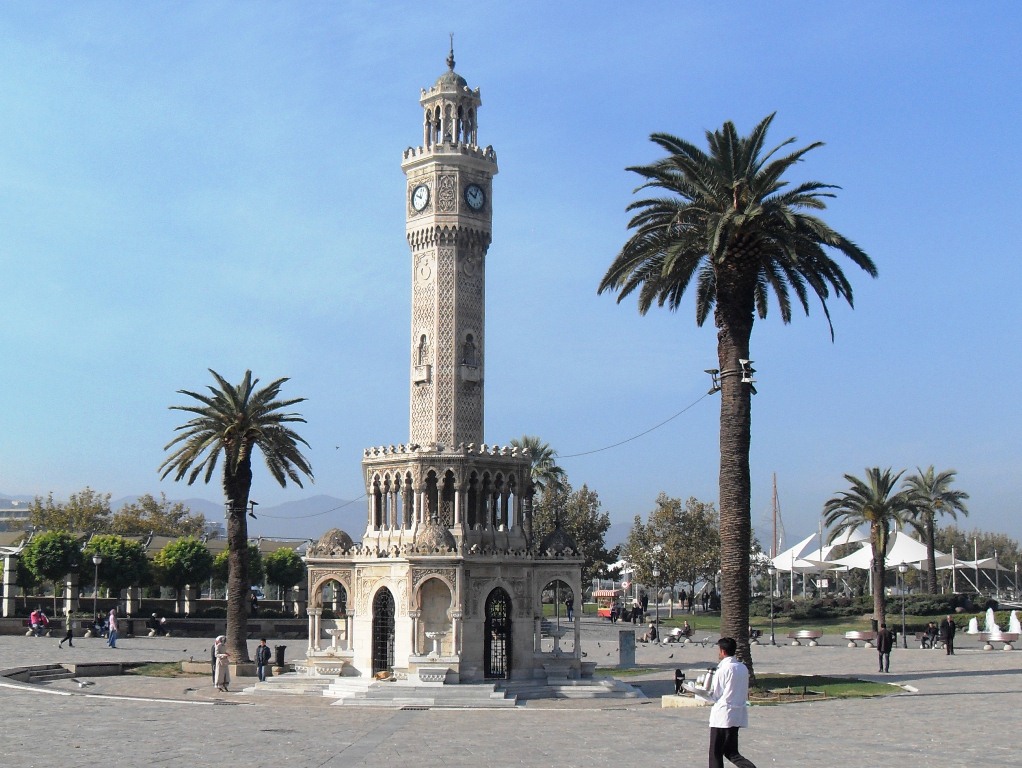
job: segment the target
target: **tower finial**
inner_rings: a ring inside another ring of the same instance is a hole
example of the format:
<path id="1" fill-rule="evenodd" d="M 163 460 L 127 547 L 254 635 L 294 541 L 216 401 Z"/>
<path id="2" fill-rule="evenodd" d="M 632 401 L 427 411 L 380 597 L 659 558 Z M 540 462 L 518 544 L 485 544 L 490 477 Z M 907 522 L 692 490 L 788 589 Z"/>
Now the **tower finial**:
<path id="1" fill-rule="evenodd" d="M 450 51 L 446 61 L 450 70 L 453 72 L 454 70 L 455 62 L 453 48 L 453 31 L 450 35 Z"/>

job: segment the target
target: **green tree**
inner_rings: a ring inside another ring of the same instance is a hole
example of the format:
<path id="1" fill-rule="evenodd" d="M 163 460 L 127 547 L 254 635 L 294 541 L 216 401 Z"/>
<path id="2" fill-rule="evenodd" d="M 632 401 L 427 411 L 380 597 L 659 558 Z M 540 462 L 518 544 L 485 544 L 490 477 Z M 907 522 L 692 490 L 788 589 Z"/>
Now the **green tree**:
<path id="1" fill-rule="evenodd" d="M 117 535 L 100 535 L 92 538 L 83 550 L 83 562 L 87 564 L 92 562 L 92 557 L 97 554 L 103 558 L 98 569 L 99 581 L 116 595 L 123 589 L 147 584 L 151 575 L 150 564 L 143 545 L 139 542 L 129 540 Z"/>
<path id="2" fill-rule="evenodd" d="M 751 533 L 749 459 L 751 435 L 751 384 L 746 376 L 754 318 L 767 316 L 769 294 L 775 294 L 783 323 L 791 321 L 792 293 L 808 315 L 810 291 L 818 297 L 830 325 L 826 300 L 833 295 L 852 303 L 852 287 L 827 249 L 836 249 L 873 277 L 878 271 L 863 250 L 808 211 L 823 210 L 835 186 L 806 181 L 791 187 L 783 176 L 811 150 L 822 145 L 818 142 L 779 156 L 780 151 L 796 140 L 790 139 L 764 154 L 766 135 L 773 118 L 772 114 L 759 123 L 749 136 L 740 136 L 732 122 L 708 134 L 709 154 L 684 140 L 661 132 L 650 137 L 668 156 L 648 165 L 629 168 L 646 180 L 638 190 L 651 189 L 653 196 L 630 203 L 632 234 L 601 281 L 598 292 L 617 291 L 619 302 L 638 289 L 638 310 L 644 315 L 654 303 L 676 310 L 694 277 L 696 322 L 701 327 L 713 310 L 716 332 L 721 395 L 719 492 L 722 584 L 722 634 L 737 638 L 739 658 L 752 665 L 748 636 Z"/>
<path id="3" fill-rule="evenodd" d="M 720 568 L 720 552 L 719 516 L 714 505 L 691 497 L 684 503 L 661 491 L 646 523 L 637 515 L 622 552 L 635 569 L 633 577 L 640 583 L 653 584 L 652 567 L 657 564 L 661 572 L 659 584 L 672 587 L 680 582 L 695 587 L 699 581 L 712 581 Z"/>
<path id="4" fill-rule="evenodd" d="M 905 523 L 910 521 L 912 512 L 911 502 L 907 491 L 895 491 L 895 487 L 904 471 L 893 474 L 891 468 L 882 471 L 877 467 L 866 469 L 866 480 L 845 473 L 844 477 L 850 484 L 850 490 L 841 492 L 824 504 L 825 524 L 830 531 L 828 542 L 832 543 L 842 535 L 864 526 L 869 526 L 872 552 L 872 574 L 874 605 L 874 618 L 879 623 L 884 623 L 886 615 L 886 602 L 884 585 L 886 569 L 886 554 L 891 530 L 902 528 Z"/>
<path id="5" fill-rule="evenodd" d="M 223 587 L 228 584 L 230 571 L 230 550 L 223 550 L 214 557 L 212 577 L 215 584 L 219 587 Z M 264 567 L 262 555 L 257 544 L 253 542 L 248 542 L 249 577 L 252 584 L 260 584 L 264 578 Z"/>
<path id="6" fill-rule="evenodd" d="M 150 534 L 173 537 L 202 536 L 205 530 L 206 520 L 203 514 L 192 514 L 190 510 L 180 502 L 170 502 L 162 492 L 159 501 L 150 494 L 143 495 L 135 502 L 124 505 L 113 515 L 110 524 L 110 532 L 122 536 L 145 536 Z"/>
<path id="7" fill-rule="evenodd" d="M 153 561 L 156 568 L 156 575 L 162 584 L 173 588 L 179 592 L 187 585 L 197 585 L 207 580 L 213 572 L 213 557 L 204 543 L 194 538 L 188 537 L 168 543 L 154 557 Z"/>
<path id="8" fill-rule="evenodd" d="M 101 494 L 87 487 L 81 491 L 71 495 L 67 503 L 54 502 L 52 492 L 44 499 L 36 496 L 30 508 L 31 524 L 40 530 L 51 531 L 62 531 L 86 533 L 91 532 L 106 532 L 109 528 L 111 511 L 109 502 L 112 494 Z"/>
<path id="9" fill-rule="evenodd" d="M 267 582 L 276 586 L 281 594 L 282 610 L 285 610 L 285 599 L 284 595 L 289 589 L 305 580 L 306 576 L 306 565 L 299 555 L 292 549 L 288 547 L 283 547 L 267 555 L 264 559 L 264 565 Z"/>
<path id="10" fill-rule="evenodd" d="M 950 469 L 937 473 L 932 464 L 924 471 L 917 467 L 917 473 L 906 478 L 904 486 L 909 492 L 914 512 L 922 526 L 927 552 L 926 589 L 931 594 L 937 594 L 937 586 L 935 552 L 935 520 L 938 515 L 947 515 L 956 519 L 958 511 L 967 517 L 968 511 L 964 501 L 970 497 L 966 492 L 952 489 L 957 470 Z"/>
<path id="11" fill-rule="evenodd" d="M 582 575 L 582 584 L 587 584 L 595 577 L 606 572 L 607 567 L 613 560 L 606 547 L 605 537 L 610 525 L 610 515 L 603 510 L 597 493 L 590 490 L 585 484 L 576 492 L 566 480 L 556 487 L 548 487 L 535 510 L 535 541 L 540 542 L 555 529 L 555 520 L 558 513 L 562 527 L 575 541 L 583 558 Z M 576 596 L 577 602 L 581 603 L 581 596 Z"/>
<path id="12" fill-rule="evenodd" d="M 218 387 L 208 386 L 208 394 L 180 390 L 179 394 L 193 398 L 199 404 L 170 407 L 194 415 L 190 420 L 175 429 L 179 434 L 165 446 L 165 450 L 174 449 L 160 467 L 163 479 L 172 474 L 176 482 L 186 478 L 189 485 L 201 476 L 207 484 L 222 458 L 222 485 L 228 509 L 227 539 L 230 562 L 227 601 L 227 643 L 229 652 L 239 661 L 248 662 L 247 622 L 251 584 L 248 557 L 247 511 L 252 480 L 252 452 L 258 448 L 271 475 L 283 487 L 289 479 L 302 488 L 301 473 L 312 479 L 311 467 L 299 448 L 308 443 L 288 425 L 306 422 L 299 414 L 285 411 L 305 398 L 278 400 L 280 388 L 289 379 L 281 378 L 260 389 L 248 370 L 239 385 L 232 385 L 211 368 Z"/>
<path id="13" fill-rule="evenodd" d="M 54 586 L 54 603 L 53 614 L 57 615 L 57 593 L 64 591 L 58 588 L 58 584 L 62 583 L 68 574 L 79 569 L 82 562 L 82 555 L 80 543 L 75 537 L 64 531 L 47 531 L 33 537 L 22 551 L 22 558 L 26 567 L 39 581 L 51 581 Z"/>

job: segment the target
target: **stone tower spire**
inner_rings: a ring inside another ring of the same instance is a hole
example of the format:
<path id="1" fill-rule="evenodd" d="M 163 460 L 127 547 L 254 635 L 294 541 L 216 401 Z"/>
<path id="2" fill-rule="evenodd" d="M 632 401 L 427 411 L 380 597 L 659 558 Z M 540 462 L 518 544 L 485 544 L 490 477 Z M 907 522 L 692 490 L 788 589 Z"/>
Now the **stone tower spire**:
<path id="1" fill-rule="evenodd" d="M 491 240 L 492 214 L 492 178 L 498 171 L 493 147 L 479 148 L 477 116 L 481 101 L 479 89 L 470 89 L 465 79 L 454 71 L 453 42 L 446 70 L 430 88 L 422 90 L 420 102 L 423 112 L 423 144 L 405 151 L 401 168 L 407 177 L 406 202 L 406 234 L 412 257 L 412 296 L 410 386 L 410 444 L 448 448 L 483 441 L 485 349 L 484 316 L 485 255 Z"/>

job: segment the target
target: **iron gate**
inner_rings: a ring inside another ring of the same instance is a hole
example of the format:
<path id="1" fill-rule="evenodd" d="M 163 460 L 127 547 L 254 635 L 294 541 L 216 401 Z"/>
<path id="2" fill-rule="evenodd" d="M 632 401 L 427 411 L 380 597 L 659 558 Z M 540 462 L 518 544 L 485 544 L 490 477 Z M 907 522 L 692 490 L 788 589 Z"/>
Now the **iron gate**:
<path id="1" fill-rule="evenodd" d="M 378 592 L 373 601 L 372 650 L 372 675 L 385 671 L 391 671 L 394 665 L 395 605 L 393 597 L 388 589 L 384 588 Z"/>
<path id="2" fill-rule="evenodd" d="M 512 648 L 512 605 L 509 595 L 499 587 L 490 592 L 485 605 L 485 629 L 484 633 L 485 651 L 485 678 L 509 679 Z"/>

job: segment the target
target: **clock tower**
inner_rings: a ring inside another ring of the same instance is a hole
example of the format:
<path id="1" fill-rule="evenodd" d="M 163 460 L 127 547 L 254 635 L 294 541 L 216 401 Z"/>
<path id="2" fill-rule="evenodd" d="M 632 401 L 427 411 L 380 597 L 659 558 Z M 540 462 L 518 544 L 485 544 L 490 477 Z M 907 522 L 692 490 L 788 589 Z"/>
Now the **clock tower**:
<path id="1" fill-rule="evenodd" d="M 406 234 L 412 257 L 412 307 L 410 365 L 410 444 L 451 449 L 461 444 L 479 444 L 483 440 L 485 352 L 484 308 L 485 256 L 491 240 L 492 214 L 492 178 L 498 171 L 493 147 L 479 147 L 477 116 L 481 102 L 480 89 L 470 89 L 465 79 L 454 71 L 453 49 L 447 59 L 448 70 L 430 88 L 422 90 L 420 99 L 423 115 L 423 145 L 405 150 L 401 167 L 406 176 Z"/>
<path id="2" fill-rule="evenodd" d="M 531 527 L 531 456 L 518 446 L 483 443 L 486 350 L 484 318 L 485 257 L 491 241 L 493 179 L 498 169 L 493 147 L 479 147 L 477 117 L 482 98 L 454 70 L 453 50 L 444 73 L 421 94 L 422 145 L 404 151 L 406 237 L 412 256 L 411 341 L 409 347 L 410 437 L 407 443 L 366 448 L 361 459 L 367 499 L 366 528 L 358 543 L 344 531 L 330 530 L 308 550 L 309 648 L 304 668 L 336 676 L 341 671 L 368 679 L 386 673 L 400 681 L 434 684 L 491 679 L 579 676 L 583 673 L 578 619 L 568 649 L 559 645 L 567 626 L 552 635 L 543 628 L 543 595 L 569 593 L 581 604 L 581 561 L 577 546 L 559 524 L 536 542 Z M 324 594 L 334 595 L 333 620 L 324 617 Z M 325 627 L 333 639 L 328 648 L 320 641 Z"/>

